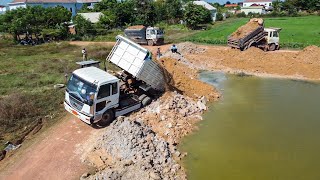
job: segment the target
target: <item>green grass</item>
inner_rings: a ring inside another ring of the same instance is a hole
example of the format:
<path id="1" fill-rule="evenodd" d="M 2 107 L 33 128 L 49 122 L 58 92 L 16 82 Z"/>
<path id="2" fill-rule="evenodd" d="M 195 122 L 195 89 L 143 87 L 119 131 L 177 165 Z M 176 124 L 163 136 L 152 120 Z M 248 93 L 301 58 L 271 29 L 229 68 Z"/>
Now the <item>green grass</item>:
<path id="1" fill-rule="evenodd" d="M 46 122 L 54 122 L 56 117 L 65 112 L 62 105 L 64 98 L 64 89 L 53 89 L 54 85 L 60 83 L 65 83 L 65 74 L 69 74 L 78 67 L 75 62 L 81 60 L 81 47 L 73 46 L 66 42 L 45 44 L 37 46 L 27 46 L 17 45 L 4 41 L 0 41 L 0 129 L 0 150 L 2 150 L 4 142 L 9 141 L 14 142 L 18 140 L 36 126 L 40 119 Z M 88 58 L 92 58 L 96 60 L 104 61 L 110 51 L 111 47 L 97 46 L 87 46 Z M 48 115 L 54 117 L 48 119 Z"/>
<path id="2" fill-rule="evenodd" d="M 182 42 L 185 38 L 195 34 L 196 33 L 200 31 L 191 30 L 187 29 L 184 25 L 178 24 L 173 25 L 169 25 L 165 23 L 160 23 L 155 25 L 156 27 L 160 27 L 165 30 L 165 43 L 175 43 Z M 108 31 L 108 33 L 104 35 L 100 35 L 93 37 L 84 38 L 81 40 L 86 41 L 107 41 L 112 42 L 116 40 L 115 37 L 118 35 L 124 35 L 124 30 L 116 29 L 114 30 Z"/>
<path id="3" fill-rule="evenodd" d="M 320 16 L 305 16 L 301 17 L 292 17 L 270 18 L 265 18 L 265 27 L 278 27 L 283 29 L 280 33 L 280 42 L 282 47 L 293 48 L 302 48 L 311 45 L 315 45 L 320 46 L 320 28 Z M 244 24 L 250 19 L 246 18 L 240 18 L 238 19 L 228 19 L 227 21 L 214 25 L 213 28 L 207 31 L 203 31 L 185 39 L 185 40 L 202 43 L 215 44 L 226 44 L 227 37 L 239 27 Z"/>

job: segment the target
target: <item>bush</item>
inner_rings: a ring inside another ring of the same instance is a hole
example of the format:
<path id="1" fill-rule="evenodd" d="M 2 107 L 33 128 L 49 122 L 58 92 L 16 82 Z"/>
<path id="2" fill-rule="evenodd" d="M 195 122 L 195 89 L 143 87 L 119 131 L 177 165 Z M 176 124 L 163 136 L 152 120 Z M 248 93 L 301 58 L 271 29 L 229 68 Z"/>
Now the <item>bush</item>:
<path id="1" fill-rule="evenodd" d="M 246 17 L 246 16 L 245 12 L 242 12 L 238 14 L 235 16 L 239 18 L 245 17 Z"/>
<path id="2" fill-rule="evenodd" d="M 204 6 L 196 5 L 189 3 L 186 7 L 184 17 L 187 27 L 192 29 L 196 29 L 199 24 L 204 24 L 213 22 L 212 21 L 211 12 L 203 7 Z"/>
<path id="3" fill-rule="evenodd" d="M 35 108 L 35 104 L 33 100 L 32 102 L 33 97 L 24 93 L 13 93 L 8 96 L 5 97 L 0 100 L 0 117 L 1 125 L 5 125 L 5 126 L 13 124 L 19 124 L 19 119 L 27 118 L 31 118 L 37 116 L 40 112 Z"/>
<path id="4" fill-rule="evenodd" d="M 223 20 L 223 16 L 222 13 L 217 13 L 216 17 L 216 21 L 222 21 Z"/>

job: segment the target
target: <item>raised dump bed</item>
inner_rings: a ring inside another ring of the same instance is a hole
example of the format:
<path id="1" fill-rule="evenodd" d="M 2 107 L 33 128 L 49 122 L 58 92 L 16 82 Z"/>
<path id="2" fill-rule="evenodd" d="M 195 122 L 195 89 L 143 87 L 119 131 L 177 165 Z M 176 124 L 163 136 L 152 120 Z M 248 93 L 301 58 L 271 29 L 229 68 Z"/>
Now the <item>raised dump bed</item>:
<path id="1" fill-rule="evenodd" d="M 165 83 L 162 69 L 156 62 L 151 59 L 151 54 L 148 50 L 144 48 L 132 41 L 120 35 L 116 36 L 117 41 L 112 50 L 108 56 L 106 60 L 111 62 L 115 64 L 122 69 L 128 72 L 137 79 L 142 81 L 146 83 L 146 85 L 156 90 L 164 91 L 165 87 Z"/>
<path id="2" fill-rule="evenodd" d="M 261 19 L 251 19 L 248 23 L 244 25 L 239 28 L 233 33 L 228 37 L 228 46 L 242 50 L 244 50 L 251 46 L 252 43 L 256 43 L 260 41 L 264 38 L 265 34 L 264 31 L 263 20 Z"/>

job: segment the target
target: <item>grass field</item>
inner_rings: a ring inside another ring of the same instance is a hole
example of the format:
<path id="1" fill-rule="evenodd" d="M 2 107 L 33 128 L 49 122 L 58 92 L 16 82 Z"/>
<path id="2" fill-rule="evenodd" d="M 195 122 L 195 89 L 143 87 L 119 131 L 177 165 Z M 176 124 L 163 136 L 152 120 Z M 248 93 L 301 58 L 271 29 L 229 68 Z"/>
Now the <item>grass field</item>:
<path id="1" fill-rule="evenodd" d="M 305 16 L 301 17 L 292 17 L 270 18 L 265 18 L 265 27 L 278 27 L 283 29 L 280 33 L 280 42 L 282 47 L 293 48 L 301 48 L 305 47 L 309 45 L 315 45 L 320 46 L 320 16 Z M 227 37 L 239 27 L 244 24 L 250 19 L 246 18 L 241 18 L 239 19 L 228 19 L 227 21 L 214 25 L 212 29 L 194 34 L 194 35 L 185 39 L 186 40 L 194 42 L 213 44 L 226 44 Z"/>
<path id="2" fill-rule="evenodd" d="M 81 60 L 81 47 L 69 45 L 67 42 L 45 44 L 37 46 L 28 46 L 16 45 L 0 40 L 0 129 L 0 151 L 4 146 L 4 142 L 9 141 L 14 142 L 20 139 L 31 131 L 35 127 L 44 122 L 47 124 L 54 122 L 57 116 L 62 113 L 65 113 L 63 109 L 64 89 L 54 89 L 54 85 L 60 83 L 65 83 L 65 74 L 69 74 L 78 67 L 75 62 Z M 87 47 L 88 57 L 98 60 L 103 61 L 107 56 L 110 51 L 111 47 L 93 46 Z"/>

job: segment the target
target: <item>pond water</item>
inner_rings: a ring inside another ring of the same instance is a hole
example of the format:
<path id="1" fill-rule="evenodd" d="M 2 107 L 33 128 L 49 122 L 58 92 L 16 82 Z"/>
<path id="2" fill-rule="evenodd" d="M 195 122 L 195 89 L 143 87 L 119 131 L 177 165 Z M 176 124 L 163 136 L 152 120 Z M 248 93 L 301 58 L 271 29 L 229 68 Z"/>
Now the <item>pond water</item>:
<path id="1" fill-rule="evenodd" d="M 194 180 L 206 179 L 219 180 L 320 180 L 320 84 L 289 80 L 262 78 L 247 76 L 242 77 L 211 72 L 201 72 L 200 79 L 217 87 L 223 95 L 221 100 L 212 104 L 208 112 L 204 116 L 204 120 L 199 124 L 200 130 L 184 139 L 180 149 L 189 153 L 184 161 L 189 179 Z"/>

